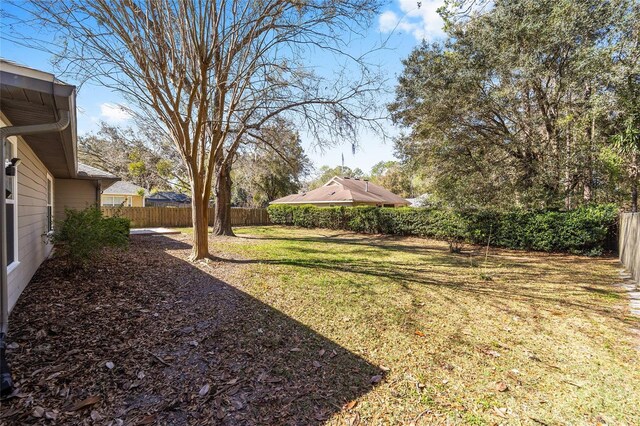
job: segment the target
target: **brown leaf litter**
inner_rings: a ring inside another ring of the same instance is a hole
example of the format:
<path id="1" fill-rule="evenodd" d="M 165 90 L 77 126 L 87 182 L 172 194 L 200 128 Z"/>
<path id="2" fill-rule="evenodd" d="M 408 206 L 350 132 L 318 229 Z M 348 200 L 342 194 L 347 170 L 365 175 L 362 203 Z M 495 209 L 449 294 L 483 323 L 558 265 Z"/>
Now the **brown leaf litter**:
<path id="1" fill-rule="evenodd" d="M 9 361 L 21 396 L 2 402 L 1 424 L 36 424 L 45 420 L 50 424 L 119 424 L 132 425 L 161 424 L 182 425 L 319 424 L 346 406 L 353 408 L 354 401 L 382 380 L 383 372 L 366 361 L 264 303 L 242 292 L 229 281 L 244 265 L 240 262 L 214 262 L 207 265 L 195 265 L 187 261 L 190 251 L 187 236 L 135 236 L 127 252 L 108 251 L 90 270 L 69 274 L 63 260 L 54 258 L 43 264 L 13 310 L 11 318 Z"/>

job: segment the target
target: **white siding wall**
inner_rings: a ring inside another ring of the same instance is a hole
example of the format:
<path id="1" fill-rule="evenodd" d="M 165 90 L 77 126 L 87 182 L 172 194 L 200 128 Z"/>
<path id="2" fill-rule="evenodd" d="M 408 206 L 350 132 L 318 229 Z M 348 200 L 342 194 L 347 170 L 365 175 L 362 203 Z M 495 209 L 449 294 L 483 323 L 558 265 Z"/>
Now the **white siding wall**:
<path id="1" fill-rule="evenodd" d="M 17 212 L 18 218 L 18 248 L 17 265 L 9 270 L 8 277 L 8 286 L 9 306 L 10 312 L 18 299 L 18 298 L 31 279 L 36 270 L 51 252 L 52 247 L 43 236 L 47 231 L 47 175 L 48 171 L 26 143 L 21 138 L 17 138 L 17 150 L 18 156 L 22 161 L 18 168 Z M 2 126 L 7 125 L 0 120 Z"/>
<path id="2" fill-rule="evenodd" d="M 22 160 L 18 167 L 17 202 L 17 233 L 18 239 L 17 262 L 8 269 L 8 285 L 9 307 L 10 311 L 42 262 L 48 257 L 52 249 L 45 235 L 47 231 L 47 176 L 49 171 L 22 138 L 10 138 L 10 140 L 17 143 L 17 157 Z M 96 182 L 92 181 L 68 179 L 53 179 L 54 206 L 54 222 L 64 220 L 64 208 L 81 209 L 96 203 Z M 11 124 L 0 114 L 0 126 L 3 127 Z M 2 166 L 0 172 L 5 172 Z"/>

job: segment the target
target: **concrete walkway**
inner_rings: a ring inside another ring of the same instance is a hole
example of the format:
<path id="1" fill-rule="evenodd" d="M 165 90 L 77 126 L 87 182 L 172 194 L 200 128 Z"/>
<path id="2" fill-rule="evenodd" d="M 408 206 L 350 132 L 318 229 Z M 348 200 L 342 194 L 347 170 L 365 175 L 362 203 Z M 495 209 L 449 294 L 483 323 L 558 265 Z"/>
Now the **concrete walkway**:
<path id="1" fill-rule="evenodd" d="M 640 288 L 629 272 L 624 269 L 620 271 L 620 278 L 623 280 L 620 284 L 627 292 L 629 296 L 630 311 L 631 315 L 635 316 L 640 317 Z M 631 330 L 637 337 L 639 342 L 636 346 L 636 350 L 640 351 L 640 328 L 633 327 Z"/>
<path id="2" fill-rule="evenodd" d="M 155 228 L 138 228 L 130 230 L 130 235 L 165 235 L 178 234 L 182 233 L 179 230 L 159 227 Z"/>
<path id="3" fill-rule="evenodd" d="M 632 278 L 631 274 L 623 270 L 620 273 L 620 277 L 623 281 L 622 280 L 621 286 L 627 290 L 629 296 L 630 302 L 630 310 L 632 314 L 640 317 L 640 289 L 636 283 Z"/>

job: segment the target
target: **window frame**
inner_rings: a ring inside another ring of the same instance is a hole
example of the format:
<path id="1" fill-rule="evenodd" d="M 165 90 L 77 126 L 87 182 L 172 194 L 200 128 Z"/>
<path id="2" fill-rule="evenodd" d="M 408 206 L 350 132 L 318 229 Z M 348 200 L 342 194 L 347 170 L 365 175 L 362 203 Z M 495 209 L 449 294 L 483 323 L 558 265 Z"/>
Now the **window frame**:
<path id="1" fill-rule="evenodd" d="M 7 273 L 9 273 L 13 270 L 20 264 L 19 260 L 18 243 L 18 195 L 18 165 L 16 165 L 15 175 L 11 178 L 12 184 L 12 188 L 6 188 L 11 190 L 12 194 L 12 199 L 5 199 L 6 204 L 13 204 L 13 261 L 7 264 Z M 17 147 L 18 143 L 16 137 L 12 137 L 6 139 L 11 151 L 8 155 L 5 153 L 10 159 L 17 157 Z M 6 164 L 4 159 L 2 159 L 3 165 L 2 173 L 5 173 Z M 5 184 L 8 183 L 5 175 Z"/>
<path id="2" fill-rule="evenodd" d="M 47 234 L 53 233 L 54 229 L 54 182 L 53 177 L 48 173 L 46 174 L 47 186 L 47 205 L 46 203 L 47 210 L 46 217 L 47 223 L 46 228 Z"/>
<path id="3" fill-rule="evenodd" d="M 106 207 L 132 207 L 132 196 L 128 195 L 106 195 L 102 194 L 101 199 L 101 206 Z M 115 198 L 122 199 L 122 202 L 118 203 L 115 202 Z"/>

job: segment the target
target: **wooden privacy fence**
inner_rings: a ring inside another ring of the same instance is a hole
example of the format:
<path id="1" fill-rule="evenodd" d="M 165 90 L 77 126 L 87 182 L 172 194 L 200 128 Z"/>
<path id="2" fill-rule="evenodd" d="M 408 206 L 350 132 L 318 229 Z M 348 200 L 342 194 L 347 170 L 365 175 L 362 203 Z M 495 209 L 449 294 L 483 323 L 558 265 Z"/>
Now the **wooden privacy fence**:
<path id="1" fill-rule="evenodd" d="M 192 226 L 191 208 L 155 207 L 102 207 L 103 216 L 109 217 L 118 215 L 131 220 L 131 225 L 133 228 L 156 227 L 188 227 Z M 231 208 L 231 215 L 232 226 L 255 225 L 266 225 L 270 224 L 267 209 L 255 208 Z M 214 209 L 210 207 L 209 212 L 209 225 L 213 225 Z"/>
<path id="2" fill-rule="evenodd" d="M 620 217 L 619 242 L 619 257 L 626 269 L 630 271 L 635 281 L 640 284 L 640 213 L 623 213 Z"/>

